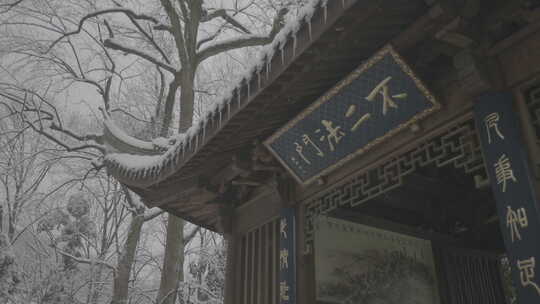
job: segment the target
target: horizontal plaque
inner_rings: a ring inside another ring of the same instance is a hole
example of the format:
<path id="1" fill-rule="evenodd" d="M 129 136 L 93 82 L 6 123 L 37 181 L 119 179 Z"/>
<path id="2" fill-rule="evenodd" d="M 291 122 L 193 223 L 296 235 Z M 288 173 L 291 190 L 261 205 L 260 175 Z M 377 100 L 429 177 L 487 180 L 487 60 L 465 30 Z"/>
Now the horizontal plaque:
<path id="1" fill-rule="evenodd" d="M 363 153 L 436 110 L 441 106 L 422 82 L 390 45 L 378 52 L 295 118 L 266 140 L 265 144 L 278 159 L 295 177 L 302 184 L 308 184 L 320 177 L 341 166 L 354 157 Z"/>

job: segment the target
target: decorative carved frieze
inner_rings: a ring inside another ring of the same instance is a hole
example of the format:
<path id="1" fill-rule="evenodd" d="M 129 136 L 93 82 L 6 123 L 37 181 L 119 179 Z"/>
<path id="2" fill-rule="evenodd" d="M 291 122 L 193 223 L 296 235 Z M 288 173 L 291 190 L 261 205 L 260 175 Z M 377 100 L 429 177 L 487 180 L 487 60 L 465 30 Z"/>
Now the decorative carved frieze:
<path id="1" fill-rule="evenodd" d="M 441 134 L 422 143 L 412 150 L 393 158 L 371 170 L 365 171 L 361 170 L 338 184 L 332 186 L 322 193 L 304 204 L 305 223 L 304 228 L 306 242 L 311 242 L 313 238 L 313 220 L 318 215 L 327 214 L 339 207 L 345 207 L 350 208 L 354 207 L 402 185 L 404 177 L 414 172 L 419 168 L 431 165 L 442 167 L 451 165 L 464 171 L 472 176 L 477 175 L 485 176 L 485 168 L 475 127 L 474 122 L 469 120 L 449 128 Z"/>

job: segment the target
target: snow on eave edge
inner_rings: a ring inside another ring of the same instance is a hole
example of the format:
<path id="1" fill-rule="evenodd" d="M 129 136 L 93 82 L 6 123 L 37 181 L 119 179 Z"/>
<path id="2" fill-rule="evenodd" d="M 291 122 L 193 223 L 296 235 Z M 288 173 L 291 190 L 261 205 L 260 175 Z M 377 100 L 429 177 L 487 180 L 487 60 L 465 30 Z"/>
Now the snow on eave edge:
<path id="1" fill-rule="evenodd" d="M 213 117 L 218 116 L 218 128 L 214 130 L 214 135 L 245 105 L 251 96 L 250 83 L 254 77 L 258 77 L 259 90 L 261 86 L 260 74 L 265 68 L 267 75 L 270 71 L 270 65 L 277 51 L 283 54 L 285 45 L 292 40 L 293 44 L 293 56 L 287 60 L 291 62 L 300 54 L 296 54 L 296 35 L 304 26 L 308 25 L 309 37 L 312 41 L 311 30 L 311 19 L 316 13 L 318 9 L 323 9 L 324 22 L 326 23 L 327 13 L 326 11 L 328 0 L 313 0 L 302 8 L 299 17 L 285 25 L 270 44 L 264 47 L 259 58 L 259 62 L 248 68 L 237 84 L 230 87 L 229 93 L 216 102 L 207 112 L 201 120 L 195 122 L 185 134 L 179 134 L 175 143 L 163 155 L 144 156 L 121 153 L 115 153 L 107 154 L 104 158 L 104 163 L 109 173 L 126 185 L 145 188 L 164 180 L 179 170 L 212 136 L 205 137 L 206 126 L 211 119 L 215 123 Z M 346 2 L 355 2 L 355 0 L 341 0 L 343 9 Z M 247 96 L 242 96 L 243 87 L 248 92 Z M 280 64 L 285 65 L 283 56 Z M 236 107 L 235 111 L 231 107 Z"/>

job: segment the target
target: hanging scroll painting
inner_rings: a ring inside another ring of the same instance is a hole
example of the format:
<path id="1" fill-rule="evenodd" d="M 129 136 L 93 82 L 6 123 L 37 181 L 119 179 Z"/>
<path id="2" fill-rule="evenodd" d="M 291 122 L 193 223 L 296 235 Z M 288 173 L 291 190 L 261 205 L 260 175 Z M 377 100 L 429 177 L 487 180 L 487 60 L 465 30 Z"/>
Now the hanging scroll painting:
<path id="1" fill-rule="evenodd" d="M 349 304 L 357 303 L 370 304 L 439 304 L 440 300 L 433 255 L 430 241 L 402 234 L 329 217 L 318 217 L 315 221 L 315 237 L 314 241 L 315 251 L 316 293 L 317 300 L 324 303 Z"/>

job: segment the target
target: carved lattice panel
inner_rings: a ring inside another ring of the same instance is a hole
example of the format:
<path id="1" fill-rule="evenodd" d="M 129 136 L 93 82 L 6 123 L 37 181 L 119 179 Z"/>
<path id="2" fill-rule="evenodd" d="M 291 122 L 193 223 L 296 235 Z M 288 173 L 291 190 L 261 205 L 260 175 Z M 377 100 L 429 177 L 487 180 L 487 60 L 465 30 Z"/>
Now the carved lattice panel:
<path id="1" fill-rule="evenodd" d="M 526 102 L 528 107 L 531 118 L 532 123 L 535 129 L 537 138 L 540 142 L 540 85 L 537 85 L 528 91 L 526 98 Z"/>
<path id="2" fill-rule="evenodd" d="M 306 242 L 311 242 L 313 238 L 313 220 L 315 216 L 329 213 L 339 207 L 354 207 L 402 185 L 404 177 L 422 167 L 433 165 L 438 167 L 451 166 L 460 169 L 471 175 L 476 174 L 486 176 L 484 164 L 476 131 L 473 121 L 468 121 L 452 127 L 436 137 L 422 143 L 415 148 L 397 157 L 391 159 L 382 165 L 367 172 L 363 171 L 353 175 L 340 184 L 333 186 L 323 193 L 310 201 L 305 206 L 305 228 Z"/>

